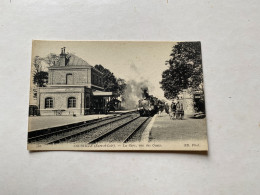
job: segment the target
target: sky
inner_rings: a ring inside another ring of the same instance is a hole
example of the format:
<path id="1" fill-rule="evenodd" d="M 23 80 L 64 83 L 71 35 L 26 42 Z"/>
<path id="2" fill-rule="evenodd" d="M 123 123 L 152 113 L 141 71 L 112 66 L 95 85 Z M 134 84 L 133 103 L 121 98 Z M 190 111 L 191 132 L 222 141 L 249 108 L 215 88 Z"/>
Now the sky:
<path id="1" fill-rule="evenodd" d="M 161 99 L 165 97 L 159 83 L 162 78 L 162 72 L 167 69 L 165 61 L 169 59 L 172 48 L 176 43 L 174 42 L 138 42 L 106 41 L 103 42 L 99 41 L 34 41 L 33 44 L 32 59 L 36 56 L 44 57 L 51 53 L 60 54 L 62 47 L 66 47 L 66 52 L 72 53 L 83 59 L 91 65 L 101 64 L 106 68 L 113 72 L 116 77 L 125 79 L 127 81 L 135 80 L 137 82 L 143 82 L 148 83 L 149 93 Z"/>

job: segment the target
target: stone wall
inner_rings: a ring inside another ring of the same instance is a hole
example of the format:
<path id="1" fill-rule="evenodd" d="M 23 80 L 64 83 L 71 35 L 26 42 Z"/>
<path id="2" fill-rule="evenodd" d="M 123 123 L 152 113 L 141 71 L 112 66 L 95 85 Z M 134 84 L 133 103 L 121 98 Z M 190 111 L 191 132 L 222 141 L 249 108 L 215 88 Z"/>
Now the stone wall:
<path id="1" fill-rule="evenodd" d="M 90 72 L 90 69 L 86 69 L 68 70 L 62 70 L 56 69 L 58 70 L 53 70 L 49 71 L 49 84 L 52 85 L 66 85 L 66 78 L 67 74 L 72 74 L 72 81 L 73 79 L 72 85 L 82 85 L 89 84 L 88 73 L 89 70 Z"/>
<path id="2" fill-rule="evenodd" d="M 91 84 L 101 87 L 103 87 L 103 75 L 99 72 L 95 70 L 97 69 L 92 68 L 91 71 Z"/>
<path id="3" fill-rule="evenodd" d="M 85 107 L 84 103 L 85 95 L 84 91 L 84 87 L 80 88 L 54 88 L 48 87 L 46 88 L 40 88 L 38 105 L 40 106 L 40 115 L 74 115 L 72 114 L 80 115 L 84 115 L 84 107 Z M 68 98 L 71 97 L 75 97 L 76 99 L 76 107 L 74 108 L 68 108 Z M 53 108 L 45 108 L 45 99 L 50 96 L 53 100 Z"/>

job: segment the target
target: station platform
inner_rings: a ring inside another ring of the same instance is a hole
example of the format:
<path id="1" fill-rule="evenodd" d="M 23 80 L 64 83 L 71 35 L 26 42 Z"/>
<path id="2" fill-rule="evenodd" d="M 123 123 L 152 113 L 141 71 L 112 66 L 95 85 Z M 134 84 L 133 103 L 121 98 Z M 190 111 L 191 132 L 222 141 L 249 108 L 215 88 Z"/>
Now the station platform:
<path id="1" fill-rule="evenodd" d="M 69 116 L 35 116 L 29 117 L 28 124 L 28 132 L 37 130 L 42 129 L 44 129 L 58 126 L 70 124 L 85 121 L 87 121 L 100 118 L 111 116 L 112 115 L 103 115 L 99 114 L 101 115 L 93 115 L 75 116 L 77 117 Z"/>
<path id="2" fill-rule="evenodd" d="M 207 139 L 207 135 L 206 118 L 202 119 L 198 119 L 192 118 L 188 116 L 184 116 L 184 120 L 172 120 L 167 113 L 163 112 L 161 116 L 160 117 L 157 113 L 152 120 L 153 125 L 152 123 L 150 130 L 149 128 L 149 136 L 147 141 L 170 141 L 191 140 L 202 140 Z"/>

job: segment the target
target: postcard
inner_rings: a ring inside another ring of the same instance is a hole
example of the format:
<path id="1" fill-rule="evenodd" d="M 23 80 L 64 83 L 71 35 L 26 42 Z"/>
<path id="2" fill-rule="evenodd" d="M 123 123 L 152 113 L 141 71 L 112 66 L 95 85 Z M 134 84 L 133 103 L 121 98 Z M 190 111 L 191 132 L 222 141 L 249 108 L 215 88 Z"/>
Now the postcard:
<path id="1" fill-rule="evenodd" d="M 34 40 L 32 44 L 31 71 L 28 130 L 28 150 L 34 151 L 51 150 L 76 150 L 99 151 L 208 151 L 204 87 L 201 46 L 200 41 L 192 42 L 121 41 L 48 41 Z"/>

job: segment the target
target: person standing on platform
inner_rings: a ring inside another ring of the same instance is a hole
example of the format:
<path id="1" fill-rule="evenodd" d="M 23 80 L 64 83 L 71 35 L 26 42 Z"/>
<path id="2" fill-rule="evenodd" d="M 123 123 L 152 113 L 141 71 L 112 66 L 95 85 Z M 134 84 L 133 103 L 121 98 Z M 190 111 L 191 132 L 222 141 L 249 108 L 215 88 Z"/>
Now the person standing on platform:
<path id="1" fill-rule="evenodd" d="M 170 111 L 171 109 L 170 113 L 170 117 L 171 119 L 175 119 L 176 117 L 176 105 L 174 101 L 172 101 L 171 107 Z"/>
<path id="2" fill-rule="evenodd" d="M 184 114 L 183 104 L 179 101 L 178 101 L 176 105 L 176 116 L 177 114 L 176 118 L 179 119 L 181 119 L 182 121 Z"/>

